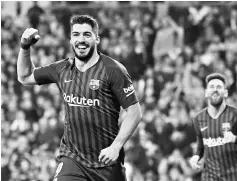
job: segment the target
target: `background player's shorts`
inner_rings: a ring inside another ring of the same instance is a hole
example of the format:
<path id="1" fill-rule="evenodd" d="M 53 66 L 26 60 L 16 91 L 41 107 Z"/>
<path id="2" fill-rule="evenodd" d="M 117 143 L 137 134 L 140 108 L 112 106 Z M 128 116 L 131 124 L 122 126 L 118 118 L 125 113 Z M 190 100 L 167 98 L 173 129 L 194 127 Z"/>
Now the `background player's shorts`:
<path id="1" fill-rule="evenodd" d="M 125 172 L 125 167 L 123 167 L 121 163 L 118 163 L 114 165 L 106 167 L 100 168 L 90 168 L 76 162 L 70 158 L 64 157 L 60 157 L 60 162 L 57 168 L 53 181 L 126 181 Z"/>

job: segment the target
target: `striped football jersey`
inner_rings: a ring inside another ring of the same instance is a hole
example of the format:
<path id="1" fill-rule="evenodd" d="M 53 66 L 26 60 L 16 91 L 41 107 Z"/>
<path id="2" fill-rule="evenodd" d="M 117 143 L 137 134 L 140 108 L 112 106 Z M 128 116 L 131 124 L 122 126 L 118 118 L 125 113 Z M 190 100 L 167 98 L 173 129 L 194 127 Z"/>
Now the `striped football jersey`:
<path id="1" fill-rule="evenodd" d="M 34 72 L 35 79 L 38 84 L 56 83 L 61 93 L 64 103 L 66 111 L 63 136 L 61 140 L 59 157 L 62 156 L 66 156 L 72 158 L 88 167 L 101 167 L 105 166 L 104 163 L 98 162 L 98 157 L 101 150 L 111 145 L 118 133 L 119 129 L 118 122 L 121 105 L 124 109 L 138 102 L 138 100 L 129 74 L 124 66 L 117 61 L 99 52 L 100 57 L 97 63 L 84 72 L 78 70 L 75 65 L 75 59 L 68 58 L 43 67 L 37 68 Z M 120 152 L 119 162 L 123 160 L 124 155 L 123 148 Z"/>
<path id="2" fill-rule="evenodd" d="M 215 119 L 210 116 L 206 108 L 201 111 L 195 116 L 194 121 L 194 126 L 197 136 L 197 141 L 198 145 L 196 154 L 203 158 L 204 155 L 204 167 L 202 173 L 202 180 L 215 181 L 235 181 L 237 177 L 237 143 L 225 143 L 223 132 L 223 126 L 227 126 L 227 129 L 237 136 L 237 109 L 233 107 L 227 105 L 223 112 L 219 116 L 219 117 Z"/>

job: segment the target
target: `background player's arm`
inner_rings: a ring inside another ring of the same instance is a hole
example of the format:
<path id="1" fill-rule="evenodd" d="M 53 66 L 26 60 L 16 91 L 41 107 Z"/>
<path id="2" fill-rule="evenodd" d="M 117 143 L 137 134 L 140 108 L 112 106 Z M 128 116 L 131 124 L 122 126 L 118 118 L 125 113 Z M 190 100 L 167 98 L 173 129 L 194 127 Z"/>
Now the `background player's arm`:
<path id="1" fill-rule="evenodd" d="M 193 169 L 199 169 L 201 168 L 201 164 L 203 164 L 203 160 L 202 159 L 204 152 L 204 147 L 202 135 L 200 129 L 199 129 L 197 121 L 194 120 L 193 123 L 194 123 L 194 127 L 197 137 L 197 141 L 196 139 L 197 145 L 197 147 L 195 153 L 191 158 L 190 160 L 190 164 Z M 200 164 L 199 162 L 200 160 Z"/>
<path id="2" fill-rule="evenodd" d="M 201 133 L 202 132 L 198 129 L 196 132 L 197 136 L 197 142 L 196 140 L 197 144 L 197 149 L 195 153 L 195 155 L 198 155 L 200 159 L 201 157 L 202 159 L 204 152 L 204 148 L 203 139 Z"/>
<path id="3" fill-rule="evenodd" d="M 235 118 L 233 124 L 232 122 L 232 127 L 230 131 L 224 132 L 224 139 L 226 143 L 233 143 L 237 144 L 237 111 L 233 114 L 235 114 Z"/>

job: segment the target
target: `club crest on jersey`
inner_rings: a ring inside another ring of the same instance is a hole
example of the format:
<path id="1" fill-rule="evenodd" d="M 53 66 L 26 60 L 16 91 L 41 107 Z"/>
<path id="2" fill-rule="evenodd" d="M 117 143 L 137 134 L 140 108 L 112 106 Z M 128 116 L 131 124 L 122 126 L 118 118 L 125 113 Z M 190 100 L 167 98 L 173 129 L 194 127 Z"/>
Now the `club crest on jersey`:
<path id="1" fill-rule="evenodd" d="M 99 81 L 101 80 L 91 79 L 89 86 L 91 88 L 89 89 L 96 90 L 99 88 Z"/>

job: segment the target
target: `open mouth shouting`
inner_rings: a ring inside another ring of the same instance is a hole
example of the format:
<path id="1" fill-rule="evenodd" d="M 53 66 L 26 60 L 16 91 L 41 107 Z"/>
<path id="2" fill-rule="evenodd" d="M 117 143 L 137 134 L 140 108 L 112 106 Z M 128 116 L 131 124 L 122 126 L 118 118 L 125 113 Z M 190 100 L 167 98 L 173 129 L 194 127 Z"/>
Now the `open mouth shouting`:
<path id="1" fill-rule="evenodd" d="M 217 93 L 213 93 L 215 94 L 212 94 L 212 98 L 217 99 L 221 96 Z"/>

